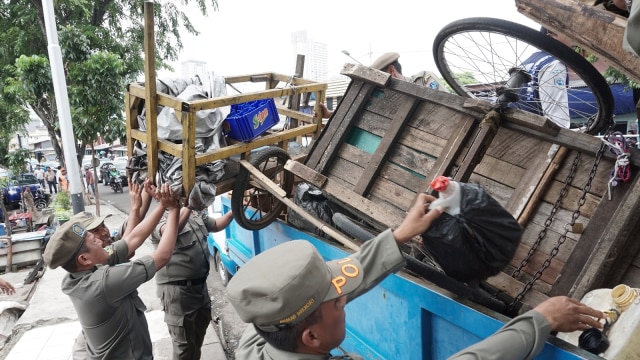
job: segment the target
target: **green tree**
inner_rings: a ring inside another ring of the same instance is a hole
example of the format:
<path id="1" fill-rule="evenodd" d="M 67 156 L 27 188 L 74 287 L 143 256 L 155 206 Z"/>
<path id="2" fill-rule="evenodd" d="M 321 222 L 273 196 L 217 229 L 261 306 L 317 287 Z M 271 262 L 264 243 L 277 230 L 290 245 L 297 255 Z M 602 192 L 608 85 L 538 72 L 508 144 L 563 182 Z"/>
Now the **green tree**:
<path id="1" fill-rule="evenodd" d="M 59 43 L 63 57 L 65 76 L 70 102 L 74 134 L 77 140 L 76 149 L 80 160 L 87 144 L 92 144 L 100 135 L 108 142 L 124 138 L 125 130 L 123 106 L 123 94 L 126 83 L 133 81 L 144 71 L 144 24 L 142 0 L 55 0 L 55 9 Z M 4 109 L 24 109 L 29 105 L 42 120 L 49 133 L 55 151 L 59 158 L 63 159 L 55 97 L 50 70 L 42 0 L 1 0 L 0 6 L 0 54 L 1 93 L 12 93 L 12 98 L 0 101 L 0 115 L 4 115 Z M 190 3 L 196 4 L 200 12 L 206 16 L 209 9 L 217 10 L 217 0 L 168 0 L 154 3 L 154 12 L 156 43 L 156 65 L 161 68 L 167 68 L 166 61 L 175 61 L 182 47 L 180 31 L 185 30 L 193 34 L 198 34 L 183 10 Z"/>

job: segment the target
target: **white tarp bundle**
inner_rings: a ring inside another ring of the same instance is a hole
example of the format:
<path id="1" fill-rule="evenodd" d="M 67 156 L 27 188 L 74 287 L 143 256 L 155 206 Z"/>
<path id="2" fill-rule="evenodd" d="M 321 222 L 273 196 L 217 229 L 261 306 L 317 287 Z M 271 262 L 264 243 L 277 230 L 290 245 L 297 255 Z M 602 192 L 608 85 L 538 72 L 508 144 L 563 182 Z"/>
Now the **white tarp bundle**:
<path id="1" fill-rule="evenodd" d="M 211 74 L 200 75 L 188 80 L 180 79 L 171 80 L 161 79 L 156 82 L 158 92 L 164 93 L 185 101 L 202 100 L 226 95 L 225 78 Z M 196 129 L 195 150 L 197 154 L 213 151 L 227 145 L 222 129 L 222 125 L 230 110 L 230 106 L 207 110 L 201 110 L 196 113 Z M 216 193 L 215 183 L 223 177 L 226 160 L 219 160 L 212 163 L 201 165 L 196 168 L 196 180 L 194 188 L 188 196 L 190 206 L 197 210 L 203 210 L 213 203 Z M 182 160 L 162 151 L 159 155 L 159 171 L 160 177 L 156 183 L 169 183 L 176 196 L 187 195 L 182 193 Z M 157 121 L 158 133 L 158 138 L 178 142 L 182 141 L 182 125 L 173 108 L 161 107 L 158 111 Z M 136 142 L 136 149 L 130 165 L 133 180 L 142 181 L 147 178 L 146 146 L 140 142 Z M 140 130 L 146 131 L 146 120 L 144 112 L 138 116 L 138 121 Z"/>

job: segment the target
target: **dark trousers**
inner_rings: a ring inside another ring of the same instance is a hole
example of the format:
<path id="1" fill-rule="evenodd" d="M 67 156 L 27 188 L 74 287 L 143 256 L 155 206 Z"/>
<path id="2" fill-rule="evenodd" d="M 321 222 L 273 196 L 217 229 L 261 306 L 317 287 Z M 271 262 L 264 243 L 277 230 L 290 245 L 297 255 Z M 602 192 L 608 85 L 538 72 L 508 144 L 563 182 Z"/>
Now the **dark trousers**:
<path id="1" fill-rule="evenodd" d="M 161 300 L 165 314 L 165 319 L 173 345 L 173 360 L 185 360 L 200 359 L 201 355 L 201 349 L 207 329 L 211 322 L 211 304 L 207 289 L 206 281 L 204 284 L 184 286 L 159 284 L 157 290 Z"/>
<path id="2" fill-rule="evenodd" d="M 49 189 L 49 193 L 52 194 L 55 192 L 57 195 L 57 184 L 56 182 L 52 182 L 48 181 Z"/>

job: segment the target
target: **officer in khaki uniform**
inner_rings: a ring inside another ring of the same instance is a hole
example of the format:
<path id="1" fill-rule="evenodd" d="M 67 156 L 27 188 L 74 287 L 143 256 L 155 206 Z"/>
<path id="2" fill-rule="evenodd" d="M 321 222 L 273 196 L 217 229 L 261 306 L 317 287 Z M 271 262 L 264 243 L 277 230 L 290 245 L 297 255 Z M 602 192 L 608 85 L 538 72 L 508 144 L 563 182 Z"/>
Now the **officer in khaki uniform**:
<path id="1" fill-rule="evenodd" d="M 428 205 L 436 198 L 421 193 L 400 226 L 393 231 L 388 230 L 362 245 L 360 250 L 343 259 L 325 262 L 314 246 L 305 241 L 295 240 L 284 243 L 259 254 L 241 268 L 227 286 L 227 297 L 242 320 L 254 325 L 247 326 L 234 355 L 237 360 L 294 360 L 363 359 L 355 354 L 331 354 L 344 339 L 346 330 L 344 308 L 347 302 L 368 291 L 390 274 L 404 267 L 404 258 L 397 246 L 426 231 L 443 210 L 439 206 L 427 213 Z M 571 331 L 592 326 L 602 327 L 593 317 L 603 317 L 602 313 L 565 297 L 556 297 L 542 303 L 535 309 L 513 320 L 497 334 L 455 355 L 452 359 L 529 359 L 541 350 L 550 331 Z"/>
<path id="2" fill-rule="evenodd" d="M 70 220 L 58 227 L 46 246 L 43 258 L 51 269 L 61 266 L 68 272 L 62 283 L 62 291 L 70 297 L 75 309 L 87 340 L 87 359 L 153 359 L 149 332 L 144 312 L 147 308 L 137 294 L 137 287 L 152 278 L 158 269 L 162 268 L 170 258 L 177 234 L 179 207 L 166 184 L 158 189 L 146 182 L 145 190 L 161 202 L 156 209 L 130 233 L 127 238 L 113 243 L 110 248 L 104 249 L 102 241 L 84 227 L 79 219 Z M 129 259 L 151 233 L 162 216 L 165 208 L 169 209 L 169 219 L 163 236 L 155 252 L 130 262 Z"/>
<path id="3" fill-rule="evenodd" d="M 404 76 L 402 73 L 402 67 L 399 62 L 400 53 L 395 52 L 389 52 L 383 54 L 374 61 L 370 66 L 371 68 L 388 73 L 395 78 L 423 86 L 435 90 L 446 91 L 446 88 L 441 84 L 439 79 L 433 72 L 427 71 L 422 71 L 412 76 Z"/>
<path id="4" fill-rule="evenodd" d="M 173 358 L 183 360 L 190 359 L 199 360 L 201 356 L 201 349 L 207 328 L 211 321 L 211 303 L 206 282 L 210 267 L 210 255 L 207 242 L 208 232 L 215 232 L 223 230 L 232 220 L 232 213 L 228 212 L 216 219 L 202 213 L 193 211 L 187 207 L 183 207 L 180 212 L 179 229 L 178 237 L 171 259 L 167 265 L 156 274 L 157 291 L 165 313 L 164 319 L 173 342 Z M 164 234 L 165 221 L 163 220 L 156 227 L 151 238 L 156 241 Z"/>
<path id="5" fill-rule="evenodd" d="M 243 321 L 254 324 L 246 328 L 235 354 L 236 360 L 255 359 L 275 359 L 279 360 L 300 359 L 362 359 L 358 355 L 350 354 L 332 356 L 331 351 L 340 345 L 346 335 L 344 305 L 373 287 L 390 274 L 404 267 L 404 259 L 398 246 L 427 230 L 431 223 L 443 211 L 439 207 L 427 213 L 428 204 L 436 198 L 422 193 L 401 225 L 395 231 L 388 230 L 362 245 L 359 251 L 344 259 L 325 262 L 315 248 L 306 241 L 295 240 L 279 245 L 260 254 L 243 266 L 230 281 L 227 287 L 227 297 Z"/>

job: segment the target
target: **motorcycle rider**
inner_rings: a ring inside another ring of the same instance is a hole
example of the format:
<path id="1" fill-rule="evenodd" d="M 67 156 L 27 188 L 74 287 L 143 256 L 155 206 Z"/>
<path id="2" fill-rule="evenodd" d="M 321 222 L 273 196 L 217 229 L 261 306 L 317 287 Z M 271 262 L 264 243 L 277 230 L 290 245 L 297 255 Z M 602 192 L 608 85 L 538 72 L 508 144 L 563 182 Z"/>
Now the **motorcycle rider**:
<path id="1" fill-rule="evenodd" d="M 115 180 L 121 177 L 120 173 L 117 168 L 113 165 L 110 165 L 109 168 L 108 177 L 110 186 L 115 190 L 120 190 L 120 189 L 116 189 L 116 185 Z M 121 188 L 122 184 L 120 187 Z"/>

